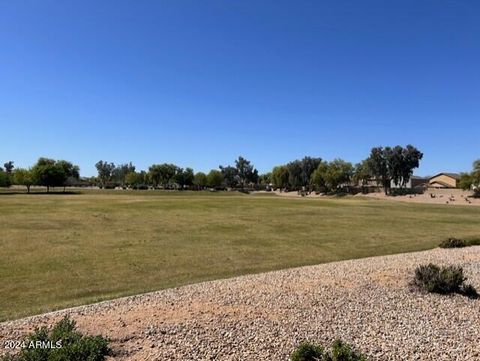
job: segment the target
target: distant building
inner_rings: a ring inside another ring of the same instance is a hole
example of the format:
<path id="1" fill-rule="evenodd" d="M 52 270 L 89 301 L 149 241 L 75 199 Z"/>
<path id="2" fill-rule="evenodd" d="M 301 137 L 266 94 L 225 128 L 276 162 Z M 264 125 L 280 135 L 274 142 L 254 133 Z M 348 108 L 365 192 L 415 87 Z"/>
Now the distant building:
<path id="1" fill-rule="evenodd" d="M 439 173 L 429 179 L 429 187 L 438 188 L 458 188 L 458 183 L 460 179 L 460 175 L 456 173 Z"/>
<path id="2" fill-rule="evenodd" d="M 416 176 L 411 176 L 409 180 L 405 185 L 404 189 L 417 189 L 427 187 L 429 182 L 429 178 Z M 393 189 L 400 188 L 400 184 L 395 184 L 392 179 L 391 184 L 391 188 Z"/>

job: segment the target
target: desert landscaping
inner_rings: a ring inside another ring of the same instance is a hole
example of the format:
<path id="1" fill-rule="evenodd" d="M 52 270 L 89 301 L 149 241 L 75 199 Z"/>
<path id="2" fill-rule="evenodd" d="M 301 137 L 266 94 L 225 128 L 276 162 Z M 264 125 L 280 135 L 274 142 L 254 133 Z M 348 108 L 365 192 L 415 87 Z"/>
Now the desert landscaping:
<path id="1" fill-rule="evenodd" d="M 330 263 L 207 282 L 99 303 L 17 320 L 0 324 L 0 341 L 19 338 L 39 325 L 51 325 L 66 314 L 77 321 L 80 329 L 91 334 L 103 334 L 112 340 L 114 360 L 287 360 L 294 348 L 303 340 L 313 340 L 325 345 L 337 338 L 346 340 L 373 360 L 476 360 L 480 358 L 480 300 L 472 300 L 460 295 L 423 294 L 410 289 L 409 282 L 416 266 L 423 263 L 456 264 L 463 266 L 469 282 L 480 286 L 480 246 L 460 249 L 443 249 Z"/>

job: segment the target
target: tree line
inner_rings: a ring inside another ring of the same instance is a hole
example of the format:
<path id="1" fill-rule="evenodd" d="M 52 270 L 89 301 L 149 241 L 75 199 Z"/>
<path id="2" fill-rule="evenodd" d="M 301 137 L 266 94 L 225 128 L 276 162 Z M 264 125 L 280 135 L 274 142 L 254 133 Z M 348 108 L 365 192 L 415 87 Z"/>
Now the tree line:
<path id="1" fill-rule="evenodd" d="M 0 167 L 0 186 L 7 186 L 11 184 L 24 185 L 29 193 L 32 185 L 46 186 L 48 192 L 51 187 L 63 187 L 81 185 L 97 186 L 101 188 L 112 188 L 119 187 L 135 189 L 160 188 L 181 190 L 186 189 L 199 190 L 208 188 L 221 189 L 278 189 L 282 191 L 297 191 L 333 193 L 347 192 L 354 188 L 364 188 L 374 185 L 381 186 L 389 195 L 392 182 L 400 188 L 404 188 L 423 157 L 423 153 L 412 145 L 389 147 L 373 147 L 368 158 L 355 165 L 342 159 L 327 161 L 321 158 L 307 156 L 302 159 L 294 160 L 283 165 L 275 166 L 272 171 L 261 175 L 250 161 L 240 156 L 232 165 L 221 165 L 216 169 L 212 169 L 208 173 L 196 172 L 191 168 L 183 168 L 171 163 L 152 164 L 147 170 L 137 170 L 133 163 L 117 164 L 101 160 L 96 163 L 97 176 L 88 178 L 80 178 L 80 168 L 69 161 L 41 158 L 30 168 L 22 168 L 14 169 L 14 165 L 11 161 L 4 164 L 4 169 Z"/>

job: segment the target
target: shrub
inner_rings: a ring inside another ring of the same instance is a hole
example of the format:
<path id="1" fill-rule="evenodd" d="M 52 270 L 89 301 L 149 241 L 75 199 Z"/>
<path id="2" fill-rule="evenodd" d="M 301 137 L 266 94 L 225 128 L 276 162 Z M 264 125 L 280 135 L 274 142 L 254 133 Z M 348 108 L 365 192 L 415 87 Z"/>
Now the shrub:
<path id="1" fill-rule="evenodd" d="M 332 345 L 332 348 L 331 352 L 327 352 L 320 346 L 313 343 L 305 342 L 298 347 L 291 356 L 291 361 L 365 361 L 367 360 L 365 356 L 356 352 L 347 344 L 337 339 Z"/>
<path id="2" fill-rule="evenodd" d="M 467 240 L 468 247 L 469 246 L 473 246 L 480 245 L 480 238 L 474 238 Z"/>
<path id="3" fill-rule="evenodd" d="M 366 357 L 363 355 L 355 352 L 349 345 L 345 343 L 340 340 L 336 340 L 332 346 L 332 350 L 330 359 L 333 361 L 366 361 Z"/>
<path id="4" fill-rule="evenodd" d="M 465 247 L 468 245 L 466 241 L 465 240 L 451 237 L 441 242 L 440 247 L 443 248 L 460 248 Z"/>
<path id="5" fill-rule="evenodd" d="M 433 264 L 419 266 L 415 271 L 415 277 L 413 283 L 416 286 L 428 292 L 444 294 L 455 293 L 461 293 L 462 287 L 466 279 L 463 274 L 463 268 L 454 266 L 440 267 Z"/>
<path id="6" fill-rule="evenodd" d="M 322 347 L 313 343 L 308 342 L 304 342 L 299 345 L 297 349 L 292 353 L 291 357 L 291 361 L 319 361 L 324 360 L 324 351 Z"/>
<path id="7" fill-rule="evenodd" d="M 439 246 L 442 248 L 459 248 L 471 246 L 480 245 L 480 238 L 462 239 L 455 238 L 451 237 L 441 242 Z"/>
<path id="8" fill-rule="evenodd" d="M 75 321 L 71 320 L 66 316 L 61 320 L 50 330 L 45 327 L 37 329 L 24 340 L 25 347 L 16 355 L 7 355 L 0 358 L 1 361 L 101 361 L 112 352 L 108 346 L 108 340 L 100 336 L 86 336 L 76 330 Z M 36 342 L 48 343 L 56 347 L 42 348 L 28 347 Z"/>

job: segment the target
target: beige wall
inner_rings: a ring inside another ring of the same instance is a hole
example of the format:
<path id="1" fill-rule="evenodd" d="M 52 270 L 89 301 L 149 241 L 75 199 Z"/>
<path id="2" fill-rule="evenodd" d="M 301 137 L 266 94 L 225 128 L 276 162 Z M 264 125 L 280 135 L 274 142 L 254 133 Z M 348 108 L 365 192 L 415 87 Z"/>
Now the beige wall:
<path id="1" fill-rule="evenodd" d="M 430 179 L 429 184 L 435 183 L 436 182 L 440 182 L 448 184 L 450 187 L 455 188 L 457 187 L 457 181 L 456 179 L 446 175 L 440 175 Z"/>

